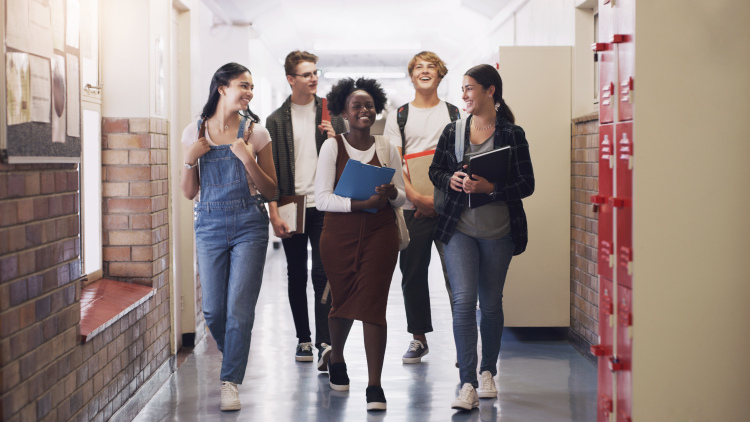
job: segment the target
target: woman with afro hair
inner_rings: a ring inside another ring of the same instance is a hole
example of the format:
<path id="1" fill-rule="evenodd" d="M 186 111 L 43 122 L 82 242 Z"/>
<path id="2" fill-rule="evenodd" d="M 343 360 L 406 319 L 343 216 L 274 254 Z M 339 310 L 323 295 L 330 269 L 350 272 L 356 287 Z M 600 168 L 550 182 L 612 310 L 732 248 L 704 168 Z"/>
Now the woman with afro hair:
<path id="1" fill-rule="evenodd" d="M 328 366 L 330 388 L 339 391 L 349 391 L 349 382 L 343 350 L 354 320 L 362 320 L 369 381 L 366 391 L 368 410 L 386 410 L 386 400 L 380 383 L 387 338 L 387 328 L 385 316 L 388 294 L 399 251 L 399 240 L 393 207 L 401 207 L 406 199 L 402 171 L 396 171 L 391 183 L 378 187 L 369 199 L 361 201 L 335 195 L 334 191 L 348 160 L 352 159 L 377 166 L 400 167 L 400 157 L 397 150 L 383 137 L 370 135 L 370 129 L 379 113 L 384 109 L 386 98 L 384 91 L 375 80 L 362 78 L 355 80 L 348 78 L 338 82 L 327 96 L 329 110 L 334 115 L 340 115 L 348 121 L 349 131 L 325 141 L 320 151 L 315 184 L 315 202 L 318 209 L 326 212 L 320 243 L 321 258 L 330 284 L 332 300 L 329 322 L 331 344 L 322 354 L 323 367 Z M 364 209 L 377 209 L 376 213 L 365 212 Z"/>

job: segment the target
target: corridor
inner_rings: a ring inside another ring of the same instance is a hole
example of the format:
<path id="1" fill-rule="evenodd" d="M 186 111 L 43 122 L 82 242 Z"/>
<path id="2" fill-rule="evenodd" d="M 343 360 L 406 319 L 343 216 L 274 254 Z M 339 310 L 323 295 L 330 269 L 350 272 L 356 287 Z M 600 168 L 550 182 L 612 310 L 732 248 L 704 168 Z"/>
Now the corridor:
<path id="1" fill-rule="evenodd" d="M 401 356 L 408 346 L 411 337 L 406 331 L 399 269 L 395 271 L 389 297 L 388 310 L 389 336 L 383 373 L 383 384 L 389 408 L 384 412 L 366 412 L 365 392 L 367 377 L 361 323 L 355 322 L 345 350 L 352 390 L 342 393 L 329 389 L 327 373 L 318 372 L 314 364 L 295 362 L 293 355 L 296 340 L 286 292 L 286 264 L 283 251 L 269 247 L 263 285 L 258 304 L 248 367 L 240 392 L 243 409 L 237 412 L 219 412 L 219 389 L 220 355 L 209 333 L 204 338 L 136 418 L 135 422 L 174 421 L 327 421 L 504 421 L 596 421 L 596 369 L 565 340 L 531 341 L 526 339 L 526 333 L 506 328 L 500 357 L 497 400 L 481 399 L 478 411 L 457 412 L 449 408 L 459 389 L 458 372 L 454 365 L 455 348 L 453 342 L 449 305 L 436 252 L 430 270 L 434 332 L 428 335 L 430 351 L 421 364 L 407 365 L 401 363 Z"/>

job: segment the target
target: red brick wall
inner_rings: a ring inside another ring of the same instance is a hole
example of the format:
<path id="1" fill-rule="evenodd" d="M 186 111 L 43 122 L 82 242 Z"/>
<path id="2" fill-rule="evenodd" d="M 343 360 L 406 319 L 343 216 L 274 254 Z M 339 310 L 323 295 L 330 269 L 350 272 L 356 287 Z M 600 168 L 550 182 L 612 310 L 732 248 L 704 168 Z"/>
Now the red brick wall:
<path id="1" fill-rule="evenodd" d="M 106 278 L 162 287 L 168 280 L 169 255 L 168 178 L 167 121 L 162 119 L 148 119 L 104 118 L 102 125 L 103 207 L 103 271 Z"/>
<path id="2" fill-rule="evenodd" d="M 598 192 L 598 113 L 575 119 L 572 126 L 571 169 L 571 294 L 570 327 L 572 342 L 584 353 L 590 355 L 589 346 L 598 343 L 598 284 L 596 263 L 597 249 L 597 230 L 598 220 L 590 202 L 590 197 Z"/>
<path id="3" fill-rule="evenodd" d="M 103 168 L 103 177 L 112 176 L 112 180 L 105 179 L 105 225 L 108 218 L 127 222 L 127 229 L 109 230 L 121 232 L 126 239 L 147 239 L 124 244 L 130 259 L 139 265 L 112 268 L 111 264 L 129 262 L 111 260 L 104 264 L 107 271 L 114 271 L 125 279 L 150 284 L 157 288 L 155 295 L 84 344 L 78 342 L 81 313 L 79 300 L 81 285 L 79 206 L 79 173 L 76 165 L 0 165 L 0 420 L 12 422 L 27 421 L 107 420 L 131 398 L 170 357 L 170 319 L 168 273 L 166 135 L 164 122 L 145 120 L 124 120 L 136 124 L 122 131 L 138 130 L 136 137 L 122 136 L 104 147 L 107 160 L 128 158 L 128 165 L 141 168 L 132 172 L 121 165 L 111 173 Z M 113 195 L 124 187 L 128 187 L 128 195 Z"/>

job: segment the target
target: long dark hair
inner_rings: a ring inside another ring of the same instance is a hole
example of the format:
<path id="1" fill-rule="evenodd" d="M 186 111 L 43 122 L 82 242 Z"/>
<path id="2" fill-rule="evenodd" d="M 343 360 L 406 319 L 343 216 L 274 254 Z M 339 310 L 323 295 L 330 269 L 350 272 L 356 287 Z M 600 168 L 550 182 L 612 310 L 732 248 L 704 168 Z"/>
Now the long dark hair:
<path id="1" fill-rule="evenodd" d="M 235 62 L 231 62 L 220 67 L 214 74 L 210 84 L 208 100 L 204 106 L 200 117 L 205 120 L 211 117 L 215 114 L 220 95 L 218 88 L 222 86 L 229 86 L 232 80 L 236 79 L 240 75 L 246 72 L 251 74 L 248 68 Z M 259 123 L 259 117 L 252 112 L 248 105 L 247 109 L 240 112 L 242 116 L 252 119 L 255 123 Z"/>
<path id="2" fill-rule="evenodd" d="M 491 86 L 495 86 L 495 91 L 493 95 L 494 102 L 499 105 L 497 113 L 512 123 L 515 123 L 515 117 L 503 98 L 503 83 L 498 71 L 492 66 L 485 64 L 480 64 L 466 71 L 464 75 L 472 77 L 474 79 L 486 90 Z"/>

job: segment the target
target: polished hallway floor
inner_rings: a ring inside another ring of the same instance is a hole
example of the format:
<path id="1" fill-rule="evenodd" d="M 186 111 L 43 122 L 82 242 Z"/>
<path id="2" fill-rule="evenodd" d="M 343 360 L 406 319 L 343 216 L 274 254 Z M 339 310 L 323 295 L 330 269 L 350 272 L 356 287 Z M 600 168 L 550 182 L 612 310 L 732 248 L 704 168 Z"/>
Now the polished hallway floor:
<path id="1" fill-rule="evenodd" d="M 345 354 L 348 365 L 351 389 L 344 393 L 332 391 L 328 385 L 327 373 L 319 373 L 313 363 L 300 363 L 293 360 L 296 338 L 286 292 L 286 265 L 283 251 L 269 248 L 264 280 L 258 304 L 249 360 L 244 382 L 239 388 L 243 409 L 237 412 L 220 412 L 219 353 L 209 333 L 139 414 L 134 421 L 321 421 L 329 422 L 340 421 L 596 421 L 596 368 L 565 341 L 526 341 L 509 328 L 504 331 L 498 374 L 499 399 L 481 399 L 478 411 L 457 412 L 449 408 L 459 389 L 449 305 L 436 252 L 430 270 L 434 333 L 427 334 L 430 351 L 421 364 L 402 365 L 401 356 L 408 347 L 411 336 L 407 333 L 400 284 L 400 271 L 396 269 L 390 292 L 388 308 L 388 343 L 382 381 L 389 408 L 384 412 L 367 412 L 365 397 L 367 375 L 361 323 L 355 322 L 346 346 Z M 312 298 L 312 286 L 308 290 Z"/>

